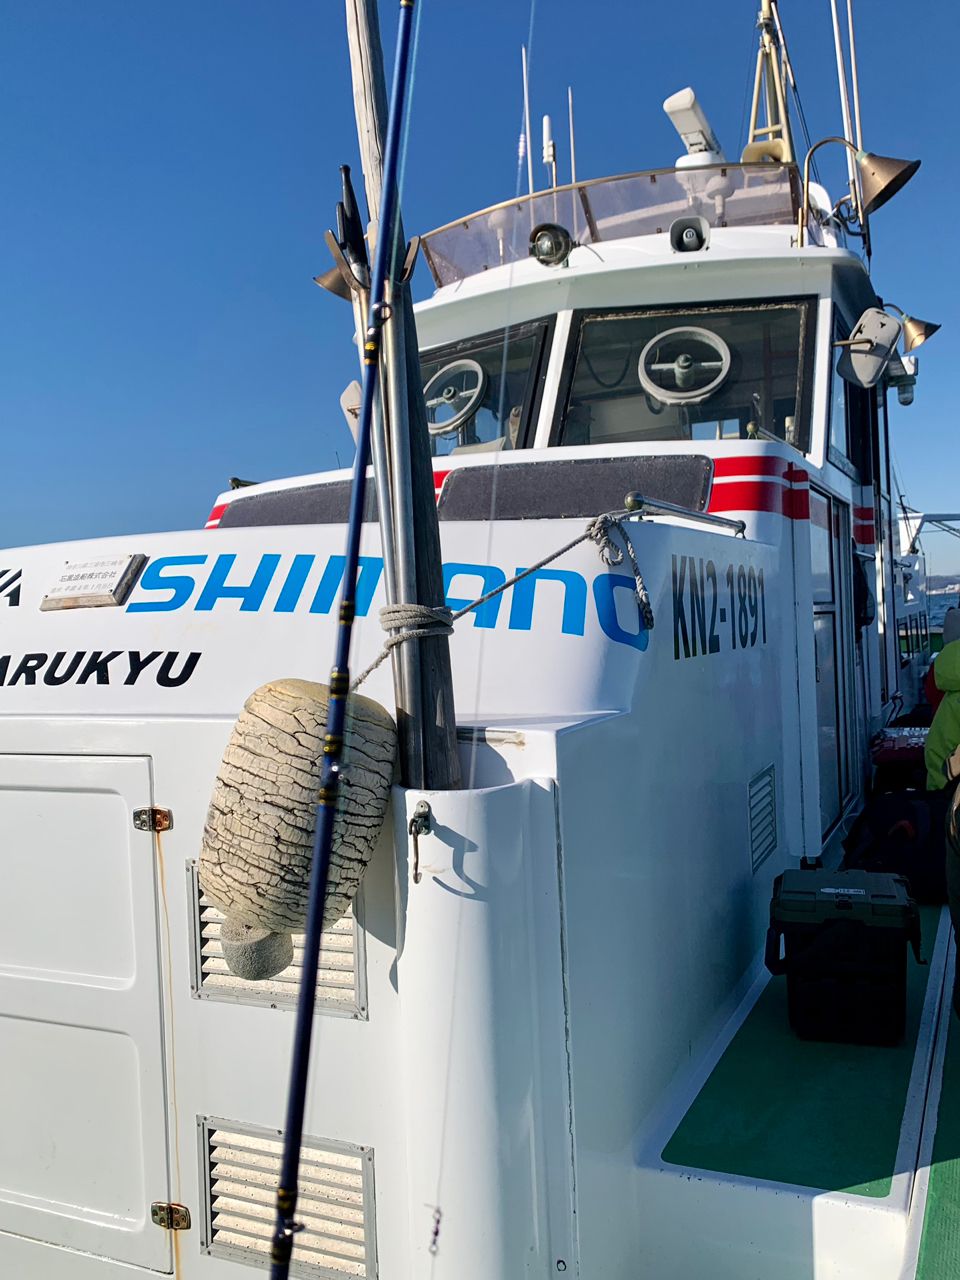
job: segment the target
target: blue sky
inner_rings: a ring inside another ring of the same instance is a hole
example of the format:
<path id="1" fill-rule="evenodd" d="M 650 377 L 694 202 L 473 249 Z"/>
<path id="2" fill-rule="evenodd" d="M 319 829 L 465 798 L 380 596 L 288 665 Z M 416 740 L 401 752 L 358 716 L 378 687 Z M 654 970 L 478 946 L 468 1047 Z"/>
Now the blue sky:
<path id="1" fill-rule="evenodd" d="M 0 413 L 7 487 L 0 513 L 0 545 L 201 524 L 230 474 L 262 479 L 347 463 L 353 453 L 337 400 L 357 369 L 348 308 L 315 288 L 311 277 L 329 265 L 323 241 L 338 194 L 338 164 L 357 162 L 342 0 L 0 0 L 0 158 L 5 182 L 0 214 Z M 882 295 L 945 328 L 921 353 L 921 377 L 913 407 L 894 411 L 896 457 L 909 501 L 929 509 L 960 509 L 956 400 L 951 388 L 960 325 L 954 236 L 960 195 L 952 112 L 958 18 L 948 0 L 930 0 L 928 37 L 900 0 L 856 0 L 865 144 L 883 154 L 923 157 L 920 175 L 874 219 L 874 279 Z M 575 86 L 579 177 L 670 165 L 679 148 L 659 105 L 667 94 L 693 83 L 730 155 L 742 146 L 755 51 L 754 0 L 689 0 L 681 6 L 605 0 L 536 0 L 531 55 L 534 114 L 552 112 L 563 178 L 569 173 L 564 120 L 567 83 Z M 514 193 L 520 108 L 519 46 L 528 36 L 530 5 L 497 0 L 479 5 L 423 0 L 404 204 L 407 231 L 425 230 Z M 840 128 L 828 0 L 782 0 L 782 13 L 812 135 L 817 139 Z M 934 571 L 960 571 L 960 543 L 942 537 L 928 541 Z M 838 195 L 845 179 L 840 147 L 820 152 L 827 182 Z M 397 23 L 395 0 L 380 0 L 388 46 Z"/>

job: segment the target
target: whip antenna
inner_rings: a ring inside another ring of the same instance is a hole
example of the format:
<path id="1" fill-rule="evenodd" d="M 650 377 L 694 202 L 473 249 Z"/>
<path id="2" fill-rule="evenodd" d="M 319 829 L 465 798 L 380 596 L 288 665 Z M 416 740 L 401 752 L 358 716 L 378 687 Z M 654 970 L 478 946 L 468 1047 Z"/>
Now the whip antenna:
<path id="1" fill-rule="evenodd" d="M 526 46 L 521 46 L 522 62 L 522 76 L 525 146 L 527 166 L 528 188 L 528 194 L 532 196 L 534 192 L 534 180 L 531 129 L 530 120 L 530 104 L 528 58 Z"/>
<path id="2" fill-rule="evenodd" d="M 339 788 L 346 706 L 350 682 L 349 665 L 367 470 L 370 453 L 372 412 L 378 388 L 381 335 L 389 313 L 384 305 L 397 205 L 397 175 L 403 113 L 407 87 L 415 0 L 401 0 L 393 85 L 386 135 L 381 216 L 372 275 L 363 352 L 363 382 L 351 496 L 335 658 L 330 677 L 330 695 L 316 821 L 303 958 L 284 1134 L 284 1146 L 276 1204 L 276 1221 L 271 1253 L 271 1280 L 287 1280 L 295 1235 L 299 1228 L 295 1218 L 299 1189 L 299 1168 L 320 945 L 335 813 Z"/>

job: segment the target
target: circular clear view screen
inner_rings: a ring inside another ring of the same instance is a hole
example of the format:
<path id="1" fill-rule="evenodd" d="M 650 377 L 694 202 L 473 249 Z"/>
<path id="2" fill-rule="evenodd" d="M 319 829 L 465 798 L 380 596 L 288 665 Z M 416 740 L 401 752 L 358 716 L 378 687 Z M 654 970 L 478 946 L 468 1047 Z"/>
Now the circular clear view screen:
<path id="1" fill-rule="evenodd" d="M 702 327 L 680 327 L 663 331 L 648 342 L 641 353 L 638 364 L 638 374 L 641 385 L 655 399 L 672 404 L 697 403 L 707 398 L 722 385 L 730 371 L 731 357 L 729 346 L 718 334 Z"/>

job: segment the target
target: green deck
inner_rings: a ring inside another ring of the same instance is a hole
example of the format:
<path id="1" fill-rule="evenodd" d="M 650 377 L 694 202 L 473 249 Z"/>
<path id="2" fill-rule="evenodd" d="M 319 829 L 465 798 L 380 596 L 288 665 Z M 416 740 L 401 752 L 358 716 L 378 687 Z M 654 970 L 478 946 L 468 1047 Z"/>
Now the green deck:
<path id="1" fill-rule="evenodd" d="M 916 1275 L 917 1280 L 955 1280 L 960 1274 L 960 1025 L 951 1011 L 949 1040 L 943 1073 L 942 1086 L 921 1245 Z"/>
<path id="2" fill-rule="evenodd" d="M 665 1147 L 662 1158 L 670 1164 L 827 1191 L 842 1191 L 879 1198 L 889 1193 L 895 1168 L 902 1120 L 929 971 L 908 955 L 906 1035 L 901 1045 L 891 1048 L 802 1041 L 792 1034 L 787 1021 L 785 978 L 772 979 Z M 924 959 L 931 957 L 941 909 L 921 909 Z M 957 1128 L 960 1133 L 960 1098 L 956 1098 Z"/>

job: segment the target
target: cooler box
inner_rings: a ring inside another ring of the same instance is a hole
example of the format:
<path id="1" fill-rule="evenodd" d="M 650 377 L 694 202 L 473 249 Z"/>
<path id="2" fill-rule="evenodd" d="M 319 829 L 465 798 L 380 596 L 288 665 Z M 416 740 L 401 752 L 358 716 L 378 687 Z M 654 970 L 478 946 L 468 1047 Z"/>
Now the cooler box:
<path id="1" fill-rule="evenodd" d="M 765 960 L 770 972 L 787 976 L 788 1013 L 791 1026 L 801 1038 L 891 1045 L 902 1040 L 905 1025 L 907 944 L 911 944 L 920 963 L 920 917 L 904 878 L 887 873 L 799 869 L 782 873 L 774 882 Z"/>
<path id="2" fill-rule="evenodd" d="M 904 726 L 884 729 L 871 741 L 871 756 L 875 771 L 873 787 L 876 792 L 913 788 L 925 789 L 926 773 L 924 754 L 929 728 Z"/>

